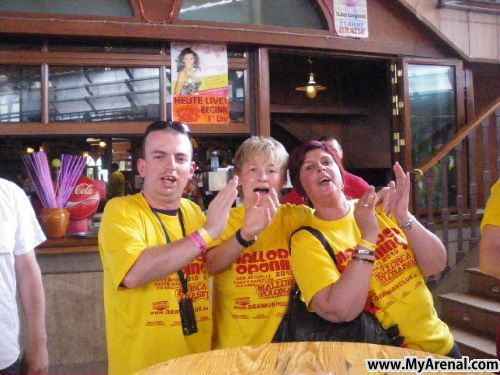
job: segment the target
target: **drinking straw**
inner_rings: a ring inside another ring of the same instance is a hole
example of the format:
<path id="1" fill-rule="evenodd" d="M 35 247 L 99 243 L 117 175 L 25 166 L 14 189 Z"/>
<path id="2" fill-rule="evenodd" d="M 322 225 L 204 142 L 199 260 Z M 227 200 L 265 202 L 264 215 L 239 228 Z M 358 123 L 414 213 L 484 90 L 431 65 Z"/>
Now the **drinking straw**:
<path id="1" fill-rule="evenodd" d="M 61 167 L 54 183 L 52 181 L 47 156 L 43 150 L 39 152 L 23 156 L 22 160 L 26 168 L 29 177 L 34 186 L 44 208 L 63 208 L 66 204 L 72 194 L 77 182 L 83 171 L 86 165 L 85 159 L 81 156 L 64 154 L 61 157 Z"/>
<path id="2" fill-rule="evenodd" d="M 57 204 L 50 173 L 46 152 L 40 151 L 40 152 L 27 155 L 22 157 L 23 162 L 26 168 L 29 177 L 44 207 L 49 208 L 56 208 Z"/>

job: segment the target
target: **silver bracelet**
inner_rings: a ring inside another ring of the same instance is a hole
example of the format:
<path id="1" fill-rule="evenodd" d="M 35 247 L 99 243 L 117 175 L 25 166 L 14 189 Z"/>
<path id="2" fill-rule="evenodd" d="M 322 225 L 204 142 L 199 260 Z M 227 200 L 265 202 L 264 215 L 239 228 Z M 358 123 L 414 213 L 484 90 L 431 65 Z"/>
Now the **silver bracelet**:
<path id="1" fill-rule="evenodd" d="M 364 248 L 361 248 L 360 245 L 356 245 L 358 246 L 354 251 L 355 255 L 356 254 L 362 255 L 375 256 L 375 251 Z"/>
<path id="2" fill-rule="evenodd" d="M 404 230 L 404 231 L 408 231 L 412 229 L 414 221 L 415 221 L 415 217 L 413 216 L 411 216 L 406 222 L 401 225 L 400 224 L 400 228 Z"/>

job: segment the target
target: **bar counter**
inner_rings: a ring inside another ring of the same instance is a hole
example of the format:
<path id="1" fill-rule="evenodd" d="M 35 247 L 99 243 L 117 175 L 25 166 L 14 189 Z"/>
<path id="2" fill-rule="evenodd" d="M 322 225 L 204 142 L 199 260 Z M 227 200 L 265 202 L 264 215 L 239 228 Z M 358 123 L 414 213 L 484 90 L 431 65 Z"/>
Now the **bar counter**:
<path id="1" fill-rule="evenodd" d="M 69 235 L 60 239 L 48 239 L 35 249 L 38 261 L 43 275 L 48 274 L 74 273 L 89 272 L 102 272 L 102 266 L 98 250 L 97 238 L 76 238 Z"/>
<path id="2" fill-rule="evenodd" d="M 64 254 L 87 253 L 98 252 L 98 246 L 97 237 L 89 238 L 77 238 L 73 236 L 69 235 L 59 239 L 48 239 L 43 243 L 37 247 L 36 252 L 37 255 L 55 254 Z"/>
<path id="3" fill-rule="evenodd" d="M 34 250 L 41 269 L 46 298 L 46 316 L 48 340 L 51 367 L 73 364 L 105 363 L 107 359 L 106 351 L 103 297 L 103 278 L 102 265 L 98 249 L 97 238 L 75 238 L 72 234 L 60 239 L 48 239 Z"/>

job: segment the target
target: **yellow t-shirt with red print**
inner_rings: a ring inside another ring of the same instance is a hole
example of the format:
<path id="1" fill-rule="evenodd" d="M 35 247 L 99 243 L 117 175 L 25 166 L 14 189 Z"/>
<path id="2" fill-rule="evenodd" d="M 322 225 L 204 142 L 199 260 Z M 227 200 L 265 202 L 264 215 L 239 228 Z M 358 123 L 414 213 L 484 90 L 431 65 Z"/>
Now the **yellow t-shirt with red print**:
<path id="1" fill-rule="evenodd" d="M 381 211 L 377 211 L 379 224 L 381 229 L 377 242 L 376 258 L 369 291 L 367 305 L 373 305 L 375 314 L 385 328 L 398 324 L 400 335 L 405 338 L 403 346 L 436 354 L 446 354 L 452 349 L 454 341 L 447 325 L 439 319 L 433 305 L 432 296 L 418 267 L 414 254 L 407 244 L 406 238 L 398 225 Z M 324 221 L 314 216 L 308 224 L 322 232 L 334 251 L 340 271 L 321 244 L 312 234 L 304 230 L 297 232 L 291 239 L 291 261 L 293 273 L 305 301 L 308 306 L 315 295 L 321 290 L 336 282 L 351 259 L 352 254 L 361 236 L 353 215 L 355 201 L 351 201 L 349 214 L 340 220 L 332 221 Z"/>
<path id="2" fill-rule="evenodd" d="M 491 225 L 500 226 L 500 178 L 492 187 L 490 196 L 487 202 L 483 218 L 481 222 L 481 230 L 487 225 Z"/>
<path id="3" fill-rule="evenodd" d="M 304 224 L 312 215 L 312 211 L 309 207 L 286 204 L 281 206 L 269 226 L 259 234 L 256 242 L 251 246 L 245 249 L 232 265 L 227 269 L 214 277 L 214 328 L 213 347 L 217 349 L 257 344 L 270 343 L 287 309 L 293 278 L 290 266 L 288 245 L 290 234 L 297 228 Z M 221 239 L 221 242 L 231 237 L 244 224 L 245 210 L 244 205 L 232 209 L 226 230 Z"/>
<path id="4" fill-rule="evenodd" d="M 102 260 L 104 273 L 104 295 L 108 358 L 108 369 L 110 374 L 130 374 L 154 364 L 185 355 L 210 350 L 212 329 L 211 309 L 208 288 L 208 274 L 200 256 L 186 265 L 183 270 L 188 280 L 188 295 L 193 302 L 198 328 L 198 333 L 188 336 L 183 335 L 178 303 L 182 289 L 177 273 L 135 288 L 129 289 L 120 285 L 127 272 L 147 247 L 166 244 L 165 235 L 157 218 L 151 210 L 143 195 L 139 194 L 111 199 L 105 208 L 99 233 L 99 249 Z M 205 218 L 199 207 L 188 200 L 182 199 L 180 208 L 182 212 L 186 236 L 204 226 Z M 172 242 L 183 238 L 179 217 L 159 214 L 162 221 Z"/>

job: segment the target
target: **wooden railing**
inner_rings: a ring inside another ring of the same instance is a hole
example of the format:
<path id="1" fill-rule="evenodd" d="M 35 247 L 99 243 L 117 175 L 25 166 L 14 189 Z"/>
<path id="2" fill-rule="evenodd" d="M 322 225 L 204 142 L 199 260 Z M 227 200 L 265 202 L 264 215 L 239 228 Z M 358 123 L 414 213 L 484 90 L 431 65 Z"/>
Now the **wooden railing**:
<path id="1" fill-rule="evenodd" d="M 500 166 L 500 97 L 494 103 L 483 111 L 464 127 L 458 131 L 456 135 L 445 144 L 427 161 L 413 171 L 414 210 L 420 221 L 428 228 L 440 236 L 448 252 L 448 271 L 464 257 L 467 250 L 471 250 L 477 245 L 479 237 L 479 222 L 492 185 L 499 176 Z"/>

